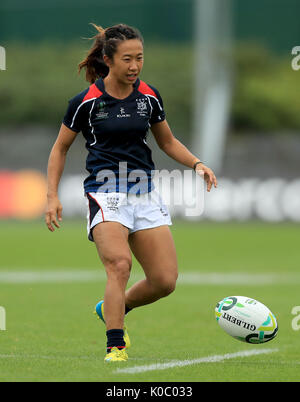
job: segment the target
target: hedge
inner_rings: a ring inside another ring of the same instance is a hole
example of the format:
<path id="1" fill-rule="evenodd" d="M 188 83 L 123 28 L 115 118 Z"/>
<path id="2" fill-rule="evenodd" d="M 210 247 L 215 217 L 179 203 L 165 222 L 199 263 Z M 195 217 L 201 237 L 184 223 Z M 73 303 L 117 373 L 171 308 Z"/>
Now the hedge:
<path id="1" fill-rule="evenodd" d="M 69 99 L 88 86 L 83 73 L 80 77 L 77 73 L 77 65 L 91 44 L 87 41 L 82 44 L 72 44 L 68 46 L 55 43 L 42 43 L 33 47 L 25 44 L 11 43 L 6 46 L 7 56 L 7 71 L 0 71 L 0 117 L 1 127 L 38 124 L 59 127 Z M 300 73 L 291 69 L 291 58 L 279 59 L 264 49 L 252 44 L 244 44 L 235 48 L 233 56 L 234 62 L 233 98 L 230 131 L 241 133 L 249 131 L 277 132 L 289 130 L 300 131 L 300 108 L 299 85 Z M 185 45 L 176 45 L 151 44 L 145 48 L 145 65 L 141 78 L 158 88 L 162 96 L 169 121 L 176 131 L 188 136 L 192 129 L 193 102 L 193 47 Z"/>

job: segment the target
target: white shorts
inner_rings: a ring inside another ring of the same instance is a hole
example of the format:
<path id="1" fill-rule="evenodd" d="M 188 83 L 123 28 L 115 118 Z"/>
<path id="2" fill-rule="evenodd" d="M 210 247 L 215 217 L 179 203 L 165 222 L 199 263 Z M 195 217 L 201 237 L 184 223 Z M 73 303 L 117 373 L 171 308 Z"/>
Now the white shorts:
<path id="1" fill-rule="evenodd" d="M 129 229 L 129 234 L 140 230 L 152 228 L 164 225 L 172 225 L 172 223 L 168 208 L 164 203 L 159 193 L 155 190 L 148 193 L 139 195 L 132 194 L 111 192 L 112 193 L 91 192 L 85 194 L 87 203 L 87 225 L 88 239 L 94 241 L 92 233 L 92 229 L 99 223 L 109 221 L 118 222 L 125 226 Z"/>

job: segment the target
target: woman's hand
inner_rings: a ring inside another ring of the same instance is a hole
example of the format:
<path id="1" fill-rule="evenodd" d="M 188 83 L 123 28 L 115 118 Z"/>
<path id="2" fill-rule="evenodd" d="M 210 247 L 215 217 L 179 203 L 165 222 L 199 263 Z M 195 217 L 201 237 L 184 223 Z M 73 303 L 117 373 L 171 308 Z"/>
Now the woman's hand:
<path id="1" fill-rule="evenodd" d="M 58 228 L 60 228 L 60 224 L 57 222 L 62 220 L 62 206 L 59 200 L 58 196 L 48 196 L 47 207 L 45 215 L 45 221 L 48 228 L 52 233 L 55 229 L 53 225 L 54 225 Z"/>
<path id="2" fill-rule="evenodd" d="M 217 187 L 217 180 L 215 175 L 213 171 L 202 163 L 197 164 L 197 165 L 195 170 L 197 174 L 203 177 L 207 184 L 207 190 L 209 193 L 213 184 L 216 189 Z"/>

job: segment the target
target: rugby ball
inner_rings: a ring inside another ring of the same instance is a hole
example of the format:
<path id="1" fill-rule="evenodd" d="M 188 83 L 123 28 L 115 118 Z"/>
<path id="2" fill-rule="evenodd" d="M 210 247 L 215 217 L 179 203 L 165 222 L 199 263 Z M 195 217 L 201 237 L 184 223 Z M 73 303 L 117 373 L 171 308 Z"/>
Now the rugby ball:
<path id="1" fill-rule="evenodd" d="M 273 313 L 263 304 L 258 301 L 248 297 L 242 296 L 229 296 L 217 303 L 215 310 L 215 316 L 218 323 L 223 330 L 234 338 L 247 343 L 258 344 L 267 342 L 273 339 L 276 335 L 278 331 L 277 321 Z"/>

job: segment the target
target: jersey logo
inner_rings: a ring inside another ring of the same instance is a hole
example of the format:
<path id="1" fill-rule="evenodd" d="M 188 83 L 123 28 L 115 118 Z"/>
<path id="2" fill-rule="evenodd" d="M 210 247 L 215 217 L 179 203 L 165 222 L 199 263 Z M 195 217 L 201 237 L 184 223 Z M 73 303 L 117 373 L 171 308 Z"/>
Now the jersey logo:
<path id="1" fill-rule="evenodd" d="M 95 107 L 97 114 L 96 112 L 95 118 L 96 120 L 100 120 L 107 119 L 108 117 L 108 112 L 106 111 L 105 110 L 106 103 L 104 101 L 100 101 L 96 108 Z"/>
<path id="2" fill-rule="evenodd" d="M 146 117 L 148 116 L 147 101 L 147 99 L 145 98 L 138 98 L 136 99 L 137 105 L 137 113 L 139 116 Z"/>
<path id="3" fill-rule="evenodd" d="M 124 107 L 120 107 L 120 113 L 118 114 L 117 115 L 118 118 L 126 118 L 131 117 L 131 115 L 125 112 L 125 108 Z"/>

